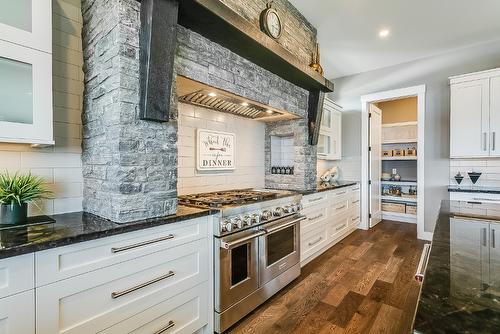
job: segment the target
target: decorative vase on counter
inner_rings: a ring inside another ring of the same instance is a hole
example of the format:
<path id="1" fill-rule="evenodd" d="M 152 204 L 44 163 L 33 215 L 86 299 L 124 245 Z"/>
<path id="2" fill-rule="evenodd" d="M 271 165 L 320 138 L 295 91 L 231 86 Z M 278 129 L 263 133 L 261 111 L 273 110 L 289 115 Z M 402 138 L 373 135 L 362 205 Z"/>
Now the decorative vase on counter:
<path id="1" fill-rule="evenodd" d="M 27 218 L 28 205 L 27 203 L 23 203 L 20 205 L 16 203 L 10 204 L 0 204 L 0 224 L 18 224 L 26 222 Z"/>

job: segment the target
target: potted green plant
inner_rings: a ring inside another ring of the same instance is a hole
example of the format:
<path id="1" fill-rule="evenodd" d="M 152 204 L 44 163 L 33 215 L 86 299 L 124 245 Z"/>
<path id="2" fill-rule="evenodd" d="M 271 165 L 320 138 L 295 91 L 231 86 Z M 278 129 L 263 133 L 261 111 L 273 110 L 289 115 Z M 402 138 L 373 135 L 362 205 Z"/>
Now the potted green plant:
<path id="1" fill-rule="evenodd" d="M 11 175 L 8 172 L 0 173 L 0 224 L 17 224 L 25 222 L 27 218 L 27 214 L 28 204 L 33 204 L 37 206 L 37 202 L 41 199 L 47 198 L 52 193 L 43 185 L 43 179 L 30 173 L 21 175 L 17 173 Z"/>

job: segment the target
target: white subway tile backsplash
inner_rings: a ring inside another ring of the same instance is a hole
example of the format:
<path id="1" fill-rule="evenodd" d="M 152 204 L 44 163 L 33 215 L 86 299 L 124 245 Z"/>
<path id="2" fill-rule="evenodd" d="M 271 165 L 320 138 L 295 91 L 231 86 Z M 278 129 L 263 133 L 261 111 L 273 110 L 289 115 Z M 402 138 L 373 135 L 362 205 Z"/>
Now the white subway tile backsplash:
<path id="1" fill-rule="evenodd" d="M 67 212 L 71 212 L 82 211 L 82 198 L 80 197 L 76 197 L 72 198 L 57 198 L 53 200 L 53 214 L 58 214 Z"/>
<path id="2" fill-rule="evenodd" d="M 450 159 L 450 185 L 458 185 L 454 177 L 459 172 L 464 178 L 460 185 L 465 186 L 470 186 L 472 185 L 486 187 L 500 187 L 500 159 L 490 159 Z M 476 184 L 473 184 L 468 175 L 468 172 L 480 172 L 482 174 Z"/>
<path id="3" fill-rule="evenodd" d="M 178 148 L 179 152 L 178 169 L 178 195 L 194 193 L 240 188 L 264 187 L 265 163 L 265 145 L 264 141 L 265 135 L 265 124 L 263 123 L 187 104 L 179 103 L 179 123 L 178 133 L 179 137 Z M 196 132 L 198 128 L 234 133 L 236 145 L 235 154 L 236 169 L 229 171 L 197 171 L 196 166 Z"/>
<path id="4" fill-rule="evenodd" d="M 32 148 L 28 145 L 20 144 L 0 143 L 0 172 L 6 169 L 12 172 L 29 172 L 43 178 L 49 187 L 55 191 L 54 199 L 42 200 L 39 208 L 30 204 L 29 211 L 30 215 L 61 213 L 82 210 L 81 132 L 81 109 L 83 89 L 83 77 L 81 68 L 83 63 L 81 36 L 82 21 L 81 17 L 80 0 L 53 0 L 53 53 L 53 74 L 54 134 L 56 143 L 54 147 L 40 148 Z"/>

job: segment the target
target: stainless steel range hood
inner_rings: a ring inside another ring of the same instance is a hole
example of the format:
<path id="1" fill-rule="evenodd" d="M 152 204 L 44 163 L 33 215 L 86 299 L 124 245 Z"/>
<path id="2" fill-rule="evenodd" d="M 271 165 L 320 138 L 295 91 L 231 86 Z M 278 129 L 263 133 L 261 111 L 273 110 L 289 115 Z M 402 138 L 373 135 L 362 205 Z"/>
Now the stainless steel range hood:
<path id="1" fill-rule="evenodd" d="M 179 102 L 187 103 L 203 107 L 222 112 L 228 113 L 247 118 L 263 121 L 275 121 L 293 119 L 297 119 L 301 117 L 283 110 L 277 109 L 263 104 L 234 94 L 223 90 L 212 87 L 203 83 L 192 80 L 182 76 L 177 76 L 176 82 L 177 86 L 177 93 Z"/>

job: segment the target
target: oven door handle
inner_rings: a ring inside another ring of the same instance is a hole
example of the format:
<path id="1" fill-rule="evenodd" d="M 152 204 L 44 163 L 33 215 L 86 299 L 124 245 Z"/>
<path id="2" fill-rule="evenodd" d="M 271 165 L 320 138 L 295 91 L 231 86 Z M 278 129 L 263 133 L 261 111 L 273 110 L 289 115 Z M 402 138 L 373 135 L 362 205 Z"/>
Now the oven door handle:
<path id="1" fill-rule="evenodd" d="M 304 216 L 300 216 L 300 217 L 291 221 L 278 225 L 279 226 L 274 226 L 270 228 L 262 228 L 263 231 L 265 231 L 265 234 L 268 234 L 280 231 L 281 230 L 285 229 L 301 221 L 306 219 L 306 217 Z"/>
<path id="2" fill-rule="evenodd" d="M 236 240 L 225 242 L 227 241 L 220 241 L 220 248 L 227 250 L 231 249 L 248 241 L 266 234 L 266 232 L 262 230 L 259 231 L 259 232 L 251 234 Z"/>

